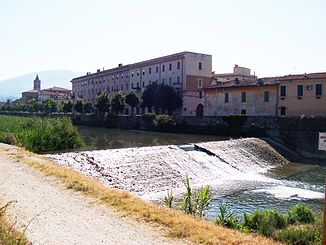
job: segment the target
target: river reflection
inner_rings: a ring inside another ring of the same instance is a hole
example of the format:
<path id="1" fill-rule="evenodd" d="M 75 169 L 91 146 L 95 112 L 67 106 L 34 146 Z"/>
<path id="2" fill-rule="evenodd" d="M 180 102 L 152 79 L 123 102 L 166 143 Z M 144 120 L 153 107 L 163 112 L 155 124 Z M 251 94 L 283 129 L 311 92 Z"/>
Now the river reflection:
<path id="1" fill-rule="evenodd" d="M 115 149 L 121 148 L 138 147 L 148 146 L 171 145 L 176 145 L 190 143 L 203 142 L 225 140 L 230 138 L 210 135 L 180 134 L 152 132 L 148 131 L 130 130 L 109 129 L 103 128 L 96 128 L 81 126 L 76 127 L 82 136 L 85 142 L 85 147 L 80 150 L 90 150 Z"/>

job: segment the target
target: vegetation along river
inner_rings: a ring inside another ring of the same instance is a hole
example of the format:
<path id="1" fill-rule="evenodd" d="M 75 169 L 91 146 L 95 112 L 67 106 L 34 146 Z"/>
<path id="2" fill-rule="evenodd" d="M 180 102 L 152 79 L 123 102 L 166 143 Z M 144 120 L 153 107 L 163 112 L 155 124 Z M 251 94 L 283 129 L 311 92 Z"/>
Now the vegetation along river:
<path id="1" fill-rule="evenodd" d="M 228 205 L 230 211 L 241 214 L 245 211 L 251 212 L 257 208 L 266 209 L 270 208 L 284 211 L 296 203 L 304 203 L 320 213 L 322 209 L 323 199 L 323 186 L 326 174 L 326 167 L 314 162 L 310 164 L 302 164 L 289 162 L 280 155 L 270 146 L 262 140 L 253 138 L 243 139 L 235 139 L 223 138 L 210 135 L 192 135 L 138 131 L 125 131 L 113 129 L 77 127 L 86 143 L 85 148 L 78 152 L 54 154 L 46 155 L 61 165 L 67 166 L 96 178 L 108 186 L 127 190 L 145 199 L 161 200 L 168 190 L 173 189 L 174 195 L 180 195 L 184 189 L 182 181 L 187 174 L 195 188 L 208 184 L 213 188 L 214 199 L 207 215 L 211 219 L 217 215 L 220 203 Z"/>

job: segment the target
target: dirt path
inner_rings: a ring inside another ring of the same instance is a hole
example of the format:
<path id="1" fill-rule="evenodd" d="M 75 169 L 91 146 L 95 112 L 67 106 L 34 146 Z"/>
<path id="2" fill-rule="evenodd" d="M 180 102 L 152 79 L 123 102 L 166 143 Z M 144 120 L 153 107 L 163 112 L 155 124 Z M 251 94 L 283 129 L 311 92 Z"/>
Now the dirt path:
<path id="1" fill-rule="evenodd" d="M 160 230 L 144 223 L 133 220 L 97 203 L 92 199 L 66 189 L 54 180 L 49 179 L 35 172 L 29 168 L 4 157 L 0 155 L 0 205 L 9 201 L 15 201 L 8 211 L 8 215 L 16 222 L 18 227 L 28 226 L 26 233 L 27 238 L 34 244 L 145 244 L 182 244 L 182 242 L 163 237 Z"/>

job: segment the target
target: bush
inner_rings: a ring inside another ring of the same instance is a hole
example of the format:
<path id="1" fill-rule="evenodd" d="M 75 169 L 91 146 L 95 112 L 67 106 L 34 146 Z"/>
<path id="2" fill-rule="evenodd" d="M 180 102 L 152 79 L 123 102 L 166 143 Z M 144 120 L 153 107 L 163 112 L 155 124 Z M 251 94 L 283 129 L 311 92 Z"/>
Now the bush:
<path id="1" fill-rule="evenodd" d="M 310 224 L 314 222 L 316 217 L 316 214 L 308 207 L 302 204 L 298 204 L 293 207 L 292 207 L 288 213 L 288 223 L 291 224 L 299 223 L 304 224 Z"/>
<path id="2" fill-rule="evenodd" d="M 240 224 L 235 213 L 228 211 L 227 207 L 224 203 L 219 206 L 219 210 L 220 212 L 215 221 L 216 224 L 224 226 L 228 228 L 237 229 L 239 229 L 241 225 Z"/>
<path id="3" fill-rule="evenodd" d="M 10 116 L 0 116 L 0 135 L 3 134 L 0 138 L 1 142 L 20 145 L 31 151 L 39 153 L 44 152 L 58 151 L 70 149 L 76 149 L 83 146 L 83 142 L 77 131 L 73 126 L 71 120 L 67 118 L 26 118 Z"/>
<path id="4" fill-rule="evenodd" d="M 290 226 L 284 229 L 278 230 L 271 236 L 275 239 L 283 242 L 289 244 L 300 244 L 304 245 L 317 244 L 321 244 L 322 240 L 322 226 L 321 222 L 313 225 L 308 225 Z"/>
<path id="5" fill-rule="evenodd" d="M 107 128 L 116 128 L 118 127 L 119 117 L 118 115 L 110 114 L 109 113 L 106 117 L 104 125 Z"/>
<path id="6" fill-rule="evenodd" d="M 142 119 L 146 122 L 151 123 L 155 122 L 153 121 L 156 120 L 156 114 L 154 113 L 146 113 L 140 116 L 142 117 Z"/>
<path id="7" fill-rule="evenodd" d="M 285 227 L 287 223 L 285 215 L 284 215 L 278 211 L 272 210 L 266 210 L 262 211 L 260 210 L 256 210 L 252 215 L 244 213 L 244 221 L 243 226 L 247 228 L 252 231 L 258 232 L 259 234 L 267 236 L 271 236 L 275 230 L 276 229 L 280 229 Z"/>
<path id="8" fill-rule="evenodd" d="M 166 115 L 158 115 L 157 117 L 156 115 L 155 126 L 156 130 L 163 132 L 171 132 L 175 128 L 175 124 L 170 116 Z"/>

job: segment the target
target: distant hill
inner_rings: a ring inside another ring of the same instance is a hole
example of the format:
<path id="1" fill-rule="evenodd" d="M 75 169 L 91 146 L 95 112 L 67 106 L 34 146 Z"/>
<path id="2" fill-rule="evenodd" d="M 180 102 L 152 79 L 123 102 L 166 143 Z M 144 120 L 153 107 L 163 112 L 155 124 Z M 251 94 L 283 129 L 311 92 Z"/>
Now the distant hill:
<path id="1" fill-rule="evenodd" d="M 33 82 L 37 74 L 41 81 L 41 89 L 47 88 L 55 86 L 60 87 L 71 89 L 71 85 L 70 81 L 75 77 L 82 75 L 82 73 L 75 72 L 64 70 L 51 70 L 47 71 L 43 71 L 35 72 L 27 74 L 14 78 L 4 80 L 0 81 L 0 101 L 5 101 L 8 99 L 13 100 L 21 97 L 21 92 L 26 91 L 33 89 Z"/>

